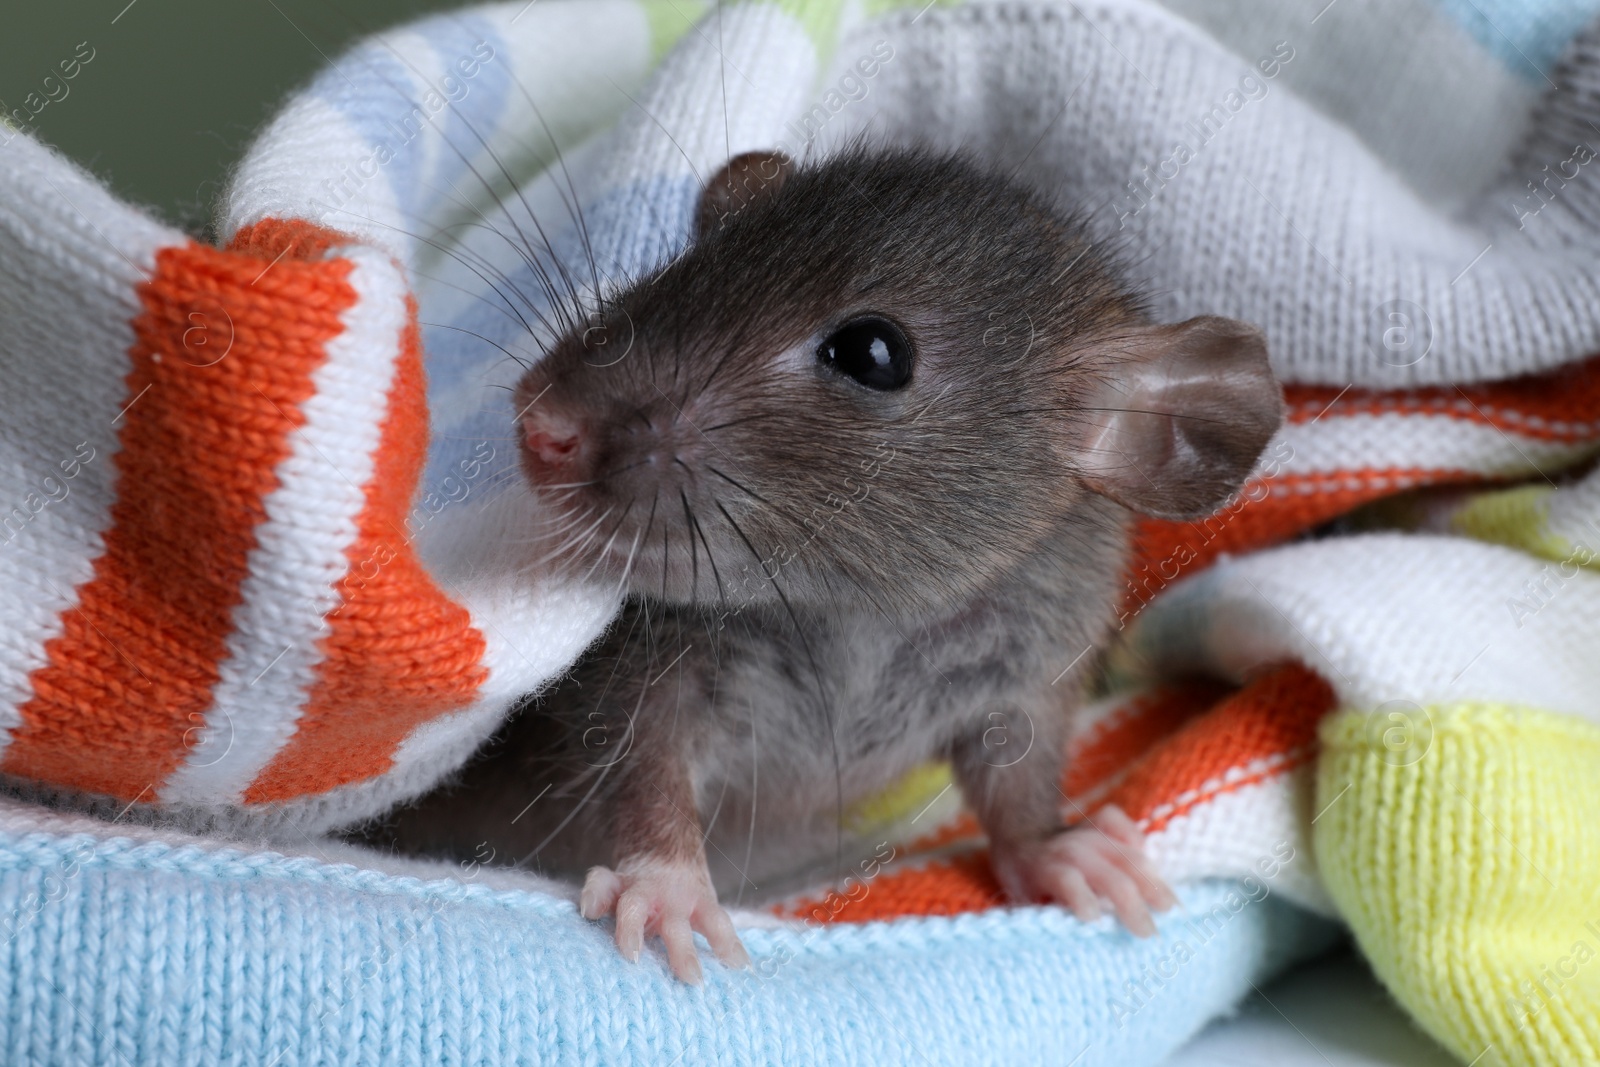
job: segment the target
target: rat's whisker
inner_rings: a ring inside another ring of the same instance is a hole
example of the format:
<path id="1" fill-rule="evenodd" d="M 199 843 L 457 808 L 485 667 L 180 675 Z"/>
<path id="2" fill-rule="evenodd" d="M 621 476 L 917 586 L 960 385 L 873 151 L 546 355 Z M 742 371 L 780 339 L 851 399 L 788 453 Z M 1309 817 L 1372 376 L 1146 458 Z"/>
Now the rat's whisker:
<path id="1" fill-rule="evenodd" d="M 622 527 L 635 504 L 635 500 L 631 499 L 614 526 L 604 545 L 596 555 L 593 563 L 583 576 L 583 580 L 587 581 L 593 575 L 595 571 L 606 559 Z"/>
<path id="2" fill-rule="evenodd" d="M 444 131 L 409 93 L 406 88 L 398 84 L 379 69 L 373 68 L 369 71 L 385 82 L 403 102 L 410 103 L 434 131 L 440 142 L 454 152 L 464 166 L 477 178 L 490 198 L 500 208 L 514 228 L 517 224 L 494 189 L 483 178 L 468 156 L 446 135 Z M 430 80 L 404 53 L 394 47 L 381 34 L 369 39 L 385 49 L 424 83 Z M 465 111 L 457 106 L 456 101 L 447 101 L 449 108 L 477 139 L 481 147 L 499 164 L 499 158 L 469 119 Z M 520 195 L 520 188 L 501 165 L 501 172 Z M 464 200 L 461 205 L 481 216 L 481 212 L 470 201 Z"/>
<path id="3" fill-rule="evenodd" d="M 524 370 L 531 369 L 532 363 L 525 358 L 517 355 L 497 342 L 481 334 L 474 331 L 448 324 L 431 322 L 424 322 L 419 320 L 418 325 L 424 327 L 447 330 L 470 336 L 486 343 L 500 350 L 509 358 L 521 366 Z"/>
<path id="4" fill-rule="evenodd" d="M 694 602 L 698 595 L 698 552 L 688 504 L 687 495 L 680 488 L 680 496 L 683 502 L 686 532 L 687 532 L 691 558 L 691 584 L 688 598 L 690 602 Z"/>
<path id="5" fill-rule="evenodd" d="M 708 434 L 737 425 L 766 418 L 765 414 L 760 415 L 754 415 L 722 422 L 712 426 L 706 427 L 701 430 L 702 433 Z"/>
<path id="6" fill-rule="evenodd" d="M 770 508 L 777 510 L 775 506 L 767 499 L 708 463 L 707 468 L 711 473 L 721 478 L 751 497 Z"/>
<path id="7" fill-rule="evenodd" d="M 653 498 L 646 526 L 635 534 L 617 589 L 617 593 L 619 597 L 626 591 L 628 578 L 630 577 L 640 543 L 647 538 L 654 522 L 660 495 L 658 490 Z"/>
<path id="8" fill-rule="evenodd" d="M 588 547 L 599 535 L 600 528 L 616 507 L 612 506 L 607 508 L 591 526 L 570 549 L 571 554 L 575 557 L 581 556 Z"/>
<path id="9" fill-rule="evenodd" d="M 680 488 L 680 495 L 686 516 L 692 528 L 690 542 L 692 547 L 694 540 L 694 535 L 698 534 L 700 541 L 706 552 L 713 574 L 720 606 L 726 615 L 727 605 L 724 584 L 709 542 L 700 523 L 689 502 L 686 494 Z"/>
<path id="10" fill-rule="evenodd" d="M 413 269 L 412 273 L 418 278 L 426 281 L 433 285 L 453 290 L 481 303 L 488 308 L 503 316 L 514 325 L 526 325 L 500 304 L 491 300 L 479 293 L 465 287 L 444 280 L 436 275 L 432 275 Z"/>
<path id="11" fill-rule="evenodd" d="M 712 502 L 757 562 L 758 567 L 785 609 L 810 665 L 828 732 L 836 780 L 836 823 L 837 829 L 835 867 L 842 867 L 842 839 L 844 819 L 843 777 L 838 742 L 836 720 L 818 661 L 804 630 L 786 594 L 777 580 L 776 573 L 768 575 L 763 560 L 751 541 L 720 501 L 713 497 Z"/>
<path id="12" fill-rule="evenodd" d="M 536 104 L 526 86 L 513 69 L 510 73 L 511 80 L 517 87 L 529 109 L 538 120 L 552 149 L 566 186 L 564 192 L 558 184 L 556 190 L 579 232 L 590 271 L 595 294 L 599 298 L 601 287 L 597 261 L 586 219 L 582 210 L 582 203 L 559 142 L 541 108 Z M 529 156 L 537 156 L 535 152 L 529 152 Z"/>
<path id="13" fill-rule="evenodd" d="M 580 539 L 576 537 L 563 542 L 558 548 L 536 561 L 536 565 L 544 565 L 580 547 Z M 611 509 L 606 510 L 587 527 L 585 533 L 590 534 L 602 524 L 609 515 Z M 587 520 L 592 511 L 586 508 L 579 519 L 574 521 L 574 527 Z"/>
<path id="14" fill-rule="evenodd" d="M 485 261 L 483 269 L 471 259 L 467 258 L 466 250 L 458 250 L 459 246 L 448 246 L 425 235 L 342 208 L 341 213 L 393 231 L 429 246 L 460 263 L 475 275 L 505 303 L 508 313 L 514 316 L 530 336 L 539 335 L 507 293 L 515 294 L 552 336 L 558 331 L 542 316 L 533 300 L 521 291 L 502 271 Z M 505 288 L 491 278 L 491 274 L 498 278 Z"/>

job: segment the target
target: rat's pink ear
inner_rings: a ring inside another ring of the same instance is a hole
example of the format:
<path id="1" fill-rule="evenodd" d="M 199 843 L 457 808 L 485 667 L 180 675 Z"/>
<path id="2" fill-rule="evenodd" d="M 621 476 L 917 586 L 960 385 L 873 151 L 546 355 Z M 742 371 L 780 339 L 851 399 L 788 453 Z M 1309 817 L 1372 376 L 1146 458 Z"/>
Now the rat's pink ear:
<path id="1" fill-rule="evenodd" d="M 745 152 L 732 158 L 712 176 L 701 195 L 696 214 L 696 233 L 702 235 L 714 232 L 730 218 L 750 205 L 770 197 L 778 191 L 792 167 L 791 159 L 784 153 L 774 150 Z"/>
<path id="2" fill-rule="evenodd" d="M 1165 519 L 1194 519 L 1212 512 L 1240 487 L 1283 418 L 1282 392 L 1269 367 L 1264 335 L 1253 325 L 1206 315 L 1175 325 L 1141 328 L 1117 345 L 1116 355 L 1101 384 L 1086 401 L 1088 425 L 1079 460 L 1084 482 L 1091 488 L 1136 511 Z"/>

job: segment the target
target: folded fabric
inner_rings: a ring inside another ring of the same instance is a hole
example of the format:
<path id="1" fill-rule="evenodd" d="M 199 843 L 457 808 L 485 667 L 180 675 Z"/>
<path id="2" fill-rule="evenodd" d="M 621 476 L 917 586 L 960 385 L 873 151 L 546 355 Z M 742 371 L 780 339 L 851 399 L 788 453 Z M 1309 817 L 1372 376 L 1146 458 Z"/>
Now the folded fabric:
<path id="1" fill-rule="evenodd" d="M 1073 788 L 1101 792 L 1140 749 L 1140 735 L 1164 738 L 1168 773 L 1118 795 L 1164 809 L 1153 839 L 1169 872 L 1192 878 L 1154 940 L 1135 939 L 1110 918 L 1084 925 L 1058 907 L 1003 907 L 980 845 L 933 775 L 911 784 L 901 809 L 858 813 L 860 834 L 882 834 L 870 860 L 838 883 L 763 913 L 735 913 L 754 963 L 748 972 L 708 965 L 703 988 L 684 987 L 653 950 L 637 965 L 618 955 L 607 928 L 578 918 L 574 889 L 485 864 L 396 860 L 333 842 L 304 840 L 286 853 L 0 802 L 0 1047 L 17 1066 L 65 1063 L 410 1064 L 832 1064 L 1155 1065 L 1272 974 L 1337 942 L 1337 925 L 1292 902 L 1316 885 L 1310 848 L 1293 813 L 1309 802 L 1310 734 L 1330 692 L 1311 672 L 1296 671 L 1272 691 L 1309 697 L 1303 716 L 1288 726 L 1261 717 L 1269 701 L 1237 699 L 1209 714 L 1210 726 L 1173 732 L 1198 701 L 1174 691 L 1119 713 L 1109 705 L 1081 740 Z M 1300 752 L 1293 762 L 1269 758 L 1284 743 Z"/>
<path id="2" fill-rule="evenodd" d="M 656 267 L 684 247 L 701 179 L 735 151 L 777 146 L 808 159 L 864 136 L 971 150 L 1076 208 L 1123 255 L 1162 319 L 1226 313 L 1264 326 L 1291 417 L 1244 492 L 1203 523 L 1142 523 L 1123 608 L 1125 695 L 1098 709 L 1078 743 L 1083 779 L 1066 785 L 1085 818 L 1109 798 L 1136 814 L 1173 877 L 1274 877 L 1282 896 L 1344 916 L 1397 997 L 1465 1060 L 1566 1063 L 1593 1058 L 1600 1007 L 1576 947 L 1595 908 L 1592 830 L 1580 819 L 1596 709 L 1594 549 L 1600 488 L 1554 481 L 1600 448 L 1600 183 L 1595 166 L 1600 39 L 1592 0 L 1478 6 L 1420 0 L 1275 5 L 1174 0 L 1208 32 L 1144 0 L 981 2 L 957 6 L 794 0 L 704 6 L 691 0 L 549 0 L 482 7 L 373 38 L 335 62 L 260 134 L 219 207 L 220 249 L 198 243 L 127 206 L 23 131 L 0 131 L 0 590 L 0 775 L 35 794 L 83 798 L 123 817 L 297 836 L 355 821 L 426 789 L 464 761 L 516 699 L 558 677 L 615 612 L 615 593 L 531 566 L 536 505 L 518 479 L 505 387 L 547 336 L 551 276 L 579 298 Z M 936 801 L 937 770 L 862 819 L 894 830 L 897 858 L 860 900 L 813 894 L 787 902 L 853 947 L 887 936 L 877 919 L 994 907 L 973 828 Z M 1389 534 L 1323 525 L 1406 490 L 1546 478 L 1549 490 L 1435 503 Z M 109 1024 L 104 988 L 27 985 L 48 1017 L 39 1041 L 86 1041 L 78 1016 Z M 1095 1035 L 1119 1034 L 1126 958 L 1108 974 L 1038 973 L 1105 1004 Z M 200 888 L 155 866 L 119 878 L 163 907 Z M 1090 1037 L 1100 1062 L 1147 1062 L 1158 1040 Z M 19 845 L 0 890 L 24 902 L 39 868 Z M 75 946 L 112 913 L 95 906 L 56 934 Z M 1294 954 L 1248 939 L 1238 974 Z M 1174 1027 L 1189 1027 L 1240 990 L 1218 986 Z M 1036 911 L 982 917 L 1025 941 Z M 1310 797 L 1317 717 L 1330 710 L 1316 788 Z M 378 985 L 397 1004 L 417 994 L 409 976 Z M 945 946 L 903 949 L 909 977 Z M 1198 670 L 1238 687 L 1227 691 L 1179 680 Z M 933 1008 L 959 998 L 954 973 Z M 93 967 L 118 957 L 94 941 Z"/>
<path id="3" fill-rule="evenodd" d="M 340 59 L 271 123 L 241 165 L 219 211 L 225 249 L 205 248 L 131 210 L 21 132 L 0 151 L 0 269 L 5 269 L 4 529 L 0 579 L 13 596 L 0 649 L 0 773 L 115 800 L 306 829 L 352 821 L 426 788 L 476 747 L 515 697 L 548 683 L 607 622 L 613 592 L 528 572 L 531 506 L 506 439 L 508 350 L 535 354 L 548 299 L 535 268 L 601 281 L 646 271 L 683 245 L 699 179 L 731 151 L 782 143 L 797 154 L 821 153 L 860 134 L 960 145 L 1013 167 L 1137 249 L 1164 318 L 1219 311 L 1263 323 L 1298 419 L 1268 458 L 1270 504 L 1324 517 L 1418 481 L 1512 474 L 1577 459 L 1595 435 L 1556 388 L 1530 410 L 1514 453 L 1499 446 L 1504 423 L 1458 386 L 1569 365 L 1598 346 L 1593 168 L 1567 161 L 1582 134 L 1592 46 L 1577 45 L 1541 103 L 1512 69 L 1482 113 L 1523 115 L 1521 141 L 1504 140 L 1503 178 L 1459 179 L 1453 215 L 1434 208 L 1332 113 L 1341 98 L 1296 40 L 1247 60 L 1147 3 L 1017 4 L 863 12 L 826 3 L 729 5 L 692 33 L 681 4 L 603 1 L 481 8 L 388 34 Z M 1322 410 L 1344 386 L 1379 387 L 1444 382 L 1403 411 L 1366 392 L 1367 407 Z M 1433 10 L 1428 61 L 1490 62 L 1467 34 Z M 1359 3 L 1329 9 L 1309 41 L 1353 55 Z M 1442 89 L 1398 73 L 1382 83 L 1408 99 L 1439 100 Z M 1519 50 L 1552 55 L 1550 20 L 1529 19 Z M 1146 597 L 1183 567 L 1161 557 L 1138 585 Z M 1540 208 L 1532 220 L 1506 208 L 1537 176 Z M 588 69 L 584 42 L 604 32 L 604 78 Z M 1247 508 L 1219 543 L 1257 520 Z"/>
<path id="4" fill-rule="evenodd" d="M 846 927 L 793 923 L 749 927 L 742 933 L 756 962 L 748 972 L 709 967 L 703 988 L 683 987 L 653 956 L 634 966 L 619 958 L 605 931 L 578 919 L 573 901 L 490 872 L 361 868 L 314 855 L 243 852 L 175 834 L 134 831 L 109 837 L 104 826 L 0 803 L 1 1037 L 8 1064 L 367 1064 L 402 1067 L 444 1064 L 656 1065 L 885 1064 L 1099 1065 L 1159 1062 L 1210 1017 L 1290 960 L 1328 945 L 1335 928 L 1285 903 L 1224 881 L 1187 887 L 1184 904 L 1210 923 L 1199 936 L 1168 920 L 1173 939 L 1186 936 L 1194 954 L 1178 965 L 1173 940 L 1141 942 L 1105 923 L 1089 928 L 1053 907 Z M 1151 999 L 1119 1025 L 1106 990 L 1132 982 Z"/>

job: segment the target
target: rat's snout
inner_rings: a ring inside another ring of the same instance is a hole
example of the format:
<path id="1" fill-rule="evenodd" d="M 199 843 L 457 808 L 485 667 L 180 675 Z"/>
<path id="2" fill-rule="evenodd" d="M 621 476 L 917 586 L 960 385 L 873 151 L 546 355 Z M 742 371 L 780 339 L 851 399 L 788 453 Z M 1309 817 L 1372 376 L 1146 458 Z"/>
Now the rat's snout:
<path id="1" fill-rule="evenodd" d="M 544 466 L 555 468 L 571 468 L 580 466 L 585 457 L 584 429 L 577 419 L 564 413 L 534 408 L 523 415 L 522 424 L 524 443 L 531 458 Z"/>
<path id="2" fill-rule="evenodd" d="M 667 472 L 682 462 L 681 456 L 694 454 L 676 417 L 649 404 L 636 408 L 626 405 L 595 412 L 556 396 L 544 396 L 525 411 L 519 421 L 526 470 L 535 487 L 577 488 L 580 484 L 606 497 L 648 491 Z"/>
<path id="3" fill-rule="evenodd" d="M 558 483 L 587 482 L 592 451 L 589 430 L 575 415 L 539 404 L 522 414 L 522 441 L 531 475 L 536 483 Z"/>

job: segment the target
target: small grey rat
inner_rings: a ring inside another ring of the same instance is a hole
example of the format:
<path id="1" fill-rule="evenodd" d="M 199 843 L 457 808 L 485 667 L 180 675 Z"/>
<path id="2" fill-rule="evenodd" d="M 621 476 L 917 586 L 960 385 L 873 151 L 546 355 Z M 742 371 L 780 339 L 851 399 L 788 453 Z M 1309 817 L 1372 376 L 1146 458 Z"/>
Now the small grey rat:
<path id="1" fill-rule="evenodd" d="M 555 515 L 556 558 L 629 594 L 621 617 L 553 692 L 528 701 L 461 775 L 367 833 L 410 853 L 468 855 L 479 846 L 585 878 L 579 907 L 589 919 L 615 915 L 618 948 L 636 960 L 647 936 L 660 935 L 676 975 L 699 980 L 695 931 L 729 964 L 747 957 L 718 896 L 796 857 L 792 843 L 755 855 L 757 841 L 815 841 L 839 827 L 839 813 L 932 758 L 946 758 L 989 840 L 995 876 L 1015 901 L 1053 900 L 1092 920 L 1105 900 L 1133 932 L 1153 933 L 1151 912 L 1176 900 L 1143 858 L 1139 828 L 1114 808 L 1071 830 L 1062 821 L 1064 748 L 1087 668 L 1110 635 L 1132 513 L 1184 519 L 1206 515 L 1240 487 L 1283 416 L 1260 331 L 1216 316 L 1157 326 L 1082 225 L 1028 189 L 963 156 L 860 146 L 803 167 L 774 152 L 734 157 L 703 190 L 694 243 L 659 272 L 627 287 L 547 351 L 519 382 L 514 401 L 527 483 Z"/>

